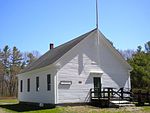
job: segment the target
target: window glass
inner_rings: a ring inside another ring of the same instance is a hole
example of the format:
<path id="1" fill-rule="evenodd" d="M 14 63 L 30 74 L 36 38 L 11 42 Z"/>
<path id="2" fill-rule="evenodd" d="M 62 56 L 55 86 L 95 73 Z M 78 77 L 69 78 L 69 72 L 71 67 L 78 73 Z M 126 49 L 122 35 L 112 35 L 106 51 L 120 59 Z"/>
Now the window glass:
<path id="1" fill-rule="evenodd" d="M 27 90 L 29 93 L 30 89 L 30 79 L 27 79 Z"/>
<path id="2" fill-rule="evenodd" d="M 39 91 L 39 77 L 36 77 L 36 91 Z"/>
<path id="3" fill-rule="evenodd" d="M 20 80 L 20 92 L 24 91 L 23 90 L 23 80 Z"/>
<path id="4" fill-rule="evenodd" d="M 49 73 L 47 76 L 47 90 L 50 91 L 51 89 L 51 75 Z"/>

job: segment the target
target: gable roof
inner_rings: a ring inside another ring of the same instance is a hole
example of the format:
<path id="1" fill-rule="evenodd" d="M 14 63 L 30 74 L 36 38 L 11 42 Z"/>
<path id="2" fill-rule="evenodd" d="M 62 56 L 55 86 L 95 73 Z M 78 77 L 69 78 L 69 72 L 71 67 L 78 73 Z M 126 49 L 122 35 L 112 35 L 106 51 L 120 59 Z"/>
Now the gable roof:
<path id="1" fill-rule="evenodd" d="M 29 72 L 30 71 L 44 67 L 54 63 L 56 61 L 60 58 L 71 49 L 84 39 L 88 36 L 93 33 L 97 33 L 97 29 L 98 30 L 99 34 L 99 37 L 103 39 L 104 39 L 108 46 L 112 49 L 119 59 L 123 61 L 126 66 L 130 68 L 128 69 L 132 69 L 132 68 L 122 56 L 115 48 L 109 40 L 96 28 L 96 29 L 94 29 L 76 38 L 61 45 L 50 50 L 49 50 L 43 55 L 38 59 L 32 63 L 27 66 L 26 68 L 21 71 L 21 73 Z"/>
<path id="2" fill-rule="evenodd" d="M 112 50 L 114 54 L 116 54 L 117 57 L 127 66 L 129 70 L 132 70 L 133 69 L 124 58 L 118 50 L 114 47 L 112 42 L 108 39 L 99 31 L 98 30 L 99 34 L 99 38 L 100 36 L 106 43 L 108 47 Z"/>
<path id="3" fill-rule="evenodd" d="M 98 29 L 94 29 L 74 39 L 59 46 L 48 51 L 38 59 L 32 63 L 27 66 L 26 68 L 21 71 L 21 73 L 23 73 L 37 69 L 47 66 L 54 63 L 56 61 L 61 57 L 72 48 L 85 38 L 92 33 Z"/>

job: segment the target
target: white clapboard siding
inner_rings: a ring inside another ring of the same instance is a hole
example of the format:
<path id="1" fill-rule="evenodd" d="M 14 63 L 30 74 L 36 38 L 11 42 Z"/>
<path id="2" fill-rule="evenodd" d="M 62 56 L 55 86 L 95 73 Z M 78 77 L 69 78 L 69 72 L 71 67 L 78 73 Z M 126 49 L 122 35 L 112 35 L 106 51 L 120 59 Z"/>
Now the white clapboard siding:
<path id="1" fill-rule="evenodd" d="M 82 102 L 86 102 L 89 92 L 90 88 L 93 88 L 93 78 L 90 74 L 91 69 L 92 70 L 99 70 L 103 71 L 102 80 L 102 87 L 113 87 L 118 88 L 123 87 L 130 88 L 129 79 L 128 69 L 126 68 L 124 63 L 121 62 L 123 61 L 118 60 L 117 55 L 114 55 L 114 51 L 108 46 L 104 39 L 100 39 L 99 51 L 100 55 L 100 65 L 98 65 L 97 54 L 97 37 L 94 33 L 92 36 L 85 39 L 78 44 L 73 48 L 57 61 L 57 62 L 60 66 L 60 68 L 57 73 L 58 80 L 57 85 L 58 90 L 57 92 L 58 94 L 57 103 L 63 103 Z M 72 81 L 72 85 L 62 85 L 61 86 L 60 81 Z M 83 81 L 80 85 L 79 81 Z"/>
<path id="2" fill-rule="evenodd" d="M 19 98 L 18 96 L 19 101 L 28 102 L 45 103 L 55 103 L 54 96 L 55 98 L 54 83 L 54 78 L 56 73 L 55 69 L 48 67 L 44 68 L 46 69 L 39 69 L 35 71 L 31 71 L 30 73 L 26 73 L 19 76 L 18 77 L 19 81 L 18 79 L 18 84 L 19 88 L 18 88 L 20 91 L 20 80 L 23 80 L 23 92 L 18 91 L 18 94 Z M 51 90 L 49 91 L 47 91 L 47 74 L 51 74 Z M 37 93 L 36 88 L 36 79 L 37 75 L 39 78 L 39 90 Z M 30 92 L 27 92 L 27 81 L 28 77 L 30 80 Z"/>
<path id="3" fill-rule="evenodd" d="M 58 104 L 63 103 L 89 102 L 89 93 L 90 89 L 94 87 L 93 81 L 93 77 L 97 77 L 97 76 L 101 77 L 102 87 L 110 87 L 119 88 L 123 87 L 127 88 L 131 88 L 129 72 L 129 67 L 116 51 L 100 33 L 100 36 L 99 45 L 97 48 L 97 33 L 92 33 L 89 35 L 80 42 L 66 53 L 60 58 L 52 64 L 48 66 L 37 69 L 24 73 L 18 75 L 18 84 L 19 88 L 18 88 L 20 91 L 20 80 L 23 80 L 23 92 L 18 91 L 18 97 L 19 101 L 27 102 L 46 103 Z M 51 74 L 51 91 L 47 91 L 47 74 Z M 36 78 L 38 75 L 40 82 L 40 89 L 37 93 L 36 88 Z M 30 92 L 27 92 L 27 79 L 30 78 Z M 97 75 L 89 73 L 92 71 L 98 71 L 103 73 Z M 61 84 L 61 81 L 68 81 L 69 84 Z"/>
<path id="4" fill-rule="evenodd" d="M 102 75 L 103 80 L 102 78 L 104 86 L 110 86 L 114 85 L 117 89 L 117 87 L 120 88 L 120 87 L 131 88 L 130 85 L 130 81 L 127 80 L 130 79 L 129 72 L 128 74 L 128 69 L 124 63 L 119 59 L 118 58 L 117 53 L 116 55 L 112 48 L 109 47 L 109 46 L 104 39 L 101 38 L 100 41 L 100 57 L 101 68 L 105 73 L 103 77 Z M 109 83 L 111 84 L 108 84 Z"/>

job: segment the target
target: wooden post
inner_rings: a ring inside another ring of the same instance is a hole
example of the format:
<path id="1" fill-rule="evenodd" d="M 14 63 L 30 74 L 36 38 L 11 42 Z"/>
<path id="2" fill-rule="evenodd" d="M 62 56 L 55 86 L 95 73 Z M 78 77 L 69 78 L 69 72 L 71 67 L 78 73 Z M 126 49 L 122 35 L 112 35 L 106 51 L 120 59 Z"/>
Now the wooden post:
<path id="1" fill-rule="evenodd" d="M 92 100 L 92 89 L 90 89 L 90 103 Z"/>
<path id="2" fill-rule="evenodd" d="M 101 87 L 99 92 L 100 94 L 100 99 L 102 96 Z"/>
<path id="3" fill-rule="evenodd" d="M 98 95 L 98 101 L 100 101 L 100 88 L 98 88 L 98 93 L 97 91 Z"/>
<path id="4" fill-rule="evenodd" d="M 129 92 L 130 92 L 130 101 L 133 101 L 133 93 L 131 88 Z"/>
<path id="5" fill-rule="evenodd" d="M 105 89 L 103 89 L 103 98 L 105 98 Z"/>
<path id="6" fill-rule="evenodd" d="M 123 88 L 120 88 L 121 92 L 121 99 L 123 99 Z"/>
<path id="7" fill-rule="evenodd" d="M 108 88 L 108 105 L 109 107 L 110 99 L 110 95 L 111 91 L 110 93 L 110 88 Z"/>
<path id="8" fill-rule="evenodd" d="M 111 96 L 113 99 L 113 87 L 111 90 Z"/>

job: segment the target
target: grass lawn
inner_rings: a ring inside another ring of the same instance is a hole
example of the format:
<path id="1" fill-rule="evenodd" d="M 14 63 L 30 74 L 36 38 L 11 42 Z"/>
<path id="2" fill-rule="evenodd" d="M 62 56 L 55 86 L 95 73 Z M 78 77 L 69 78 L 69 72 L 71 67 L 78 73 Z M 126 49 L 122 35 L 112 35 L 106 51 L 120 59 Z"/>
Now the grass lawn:
<path id="1" fill-rule="evenodd" d="M 0 100 L 0 106 L 1 104 L 10 103 L 14 103 L 12 104 L 17 103 L 18 103 L 18 100 L 16 99 L 3 99 L 5 100 Z"/>
<path id="2" fill-rule="evenodd" d="M 0 113 L 150 113 L 150 106 L 136 107 L 129 107 L 113 108 L 101 108 L 89 106 L 75 106 L 59 107 L 53 107 L 47 106 L 43 108 L 37 107 L 38 106 L 24 105 L 18 104 L 18 101 L 15 99 L 6 99 L 4 100 L 0 100 Z"/>

